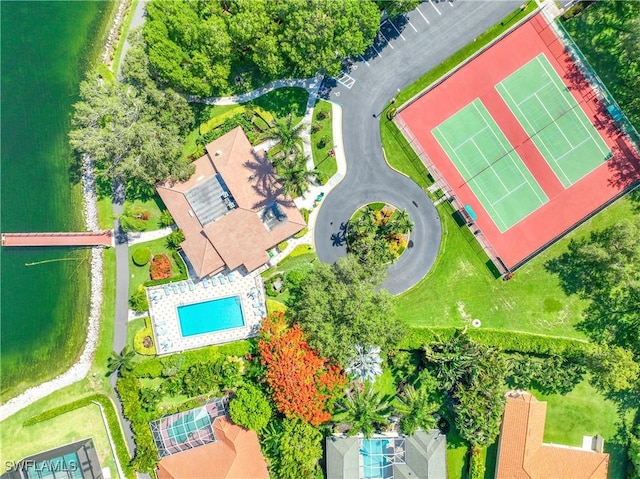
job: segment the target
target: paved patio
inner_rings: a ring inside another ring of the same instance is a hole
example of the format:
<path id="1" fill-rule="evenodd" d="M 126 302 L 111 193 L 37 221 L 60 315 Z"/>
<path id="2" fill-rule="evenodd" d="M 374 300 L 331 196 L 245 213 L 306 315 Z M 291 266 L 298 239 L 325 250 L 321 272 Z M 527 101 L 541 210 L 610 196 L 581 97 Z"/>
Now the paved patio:
<path id="1" fill-rule="evenodd" d="M 146 288 L 153 331 L 158 355 L 168 354 L 215 344 L 221 344 L 246 339 L 256 335 L 261 321 L 266 314 L 264 287 L 260 275 L 255 272 L 248 274 L 239 270 L 213 275 L 215 286 L 208 278 L 197 283 L 187 280 Z M 245 324 L 241 327 L 183 337 L 176 307 L 237 295 L 240 299 Z"/>

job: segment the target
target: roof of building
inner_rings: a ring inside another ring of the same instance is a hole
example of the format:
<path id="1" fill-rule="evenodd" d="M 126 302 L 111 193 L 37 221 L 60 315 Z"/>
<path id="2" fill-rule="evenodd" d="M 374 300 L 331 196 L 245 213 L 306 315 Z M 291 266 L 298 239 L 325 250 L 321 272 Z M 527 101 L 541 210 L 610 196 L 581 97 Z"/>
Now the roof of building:
<path id="1" fill-rule="evenodd" d="M 447 479 L 446 458 L 446 438 L 437 430 L 432 430 L 428 432 L 418 431 L 410 436 L 402 437 L 384 436 L 371 439 L 388 442 L 384 449 L 380 449 L 380 455 L 385 457 L 372 457 L 365 465 L 364 456 L 363 438 L 331 436 L 326 439 L 326 461 L 327 479 L 347 479 L 373 475 L 377 477 L 381 475 L 388 479 Z M 362 468 L 369 468 L 366 473 Z"/>
<path id="2" fill-rule="evenodd" d="M 269 479 L 266 463 L 262 455 L 256 433 L 236 425 L 229 421 L 224 415 L 214 420 L 213 427 L 217 441 L 163 458 L 158 462 L 157 479 Z"/>
<path id="3" fill-rule="evenodd" d="M 250 272 L 268 261 L 267 250 L 304 228 L 307 224 L 291 199 L 285 196 L 266 154 L 255 152 L 241 128 L 238 127 L 206 146 L 206 154 L 194 162 L 196 172 L 185 182 L 164 182 L 157 185 L 157 190 L 185 237 L 182 248 L 199 277 L 218 272 L 226 266 L 232 270 L 242 265 Z"/>
<path id="4" fill-rule="evenodd" d="M 496 470 L 496 479 L 554 479 L 560 477 L 567 479 L 606 479 L 608 470 L 609 454 L 596 452 L 591 450 L 542 443 L 543 439 L 546 413 L 546 402 L 538 401 L 531 393 L 508 394 L 498 449 L 498 460 Z"/>

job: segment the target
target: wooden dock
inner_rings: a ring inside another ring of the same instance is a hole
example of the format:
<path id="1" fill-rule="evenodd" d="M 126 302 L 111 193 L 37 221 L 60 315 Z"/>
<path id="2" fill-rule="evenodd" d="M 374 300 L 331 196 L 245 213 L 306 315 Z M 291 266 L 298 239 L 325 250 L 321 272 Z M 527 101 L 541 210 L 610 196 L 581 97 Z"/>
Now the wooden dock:
<path id="1" fill-rule="evenodd" d="M 61 232 L 51 233 L 47 232 L 35 233 L 2 233 L 1 238 L 3 247 L 29 247 L 52 246 L 113 246 L 113 230 L 105 230 L 97 232 Z"/>

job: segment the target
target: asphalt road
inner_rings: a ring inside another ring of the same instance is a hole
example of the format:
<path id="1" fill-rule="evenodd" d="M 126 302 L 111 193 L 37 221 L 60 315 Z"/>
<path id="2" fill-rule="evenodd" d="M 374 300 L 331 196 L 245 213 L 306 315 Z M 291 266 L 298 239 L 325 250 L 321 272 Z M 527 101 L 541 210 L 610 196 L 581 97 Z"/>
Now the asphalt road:
<path id="1" fill-rule="evenodd" d="M 415 182 L 390 168 L 384 158 L 380 141 L 379 116 L 383 109 L 397 93 L 457 51 L 517 8 L 521 2 L 499 1 L 446 1 L 424 2 L 415 10 L 409 13 L 403 25 L 398 21 L 384 23 L 376 42 L 363 57 L 359 57 L 349 66 L 340 82 L 333 79 L 326 80 L 322 97 L 341 105 L 343 109 L 343 140 L 348 169 L 344 180 L 327 195 L 322 204 L 315 227 L 314 240 L 320 261 L 332 263 L 346 254 L 346 248 L 341 238 L 344 225 L 357 208 L 369 202 L 387 202 L 408 212 L 414 224 L 410 245 L 396 262 L 388 268 L 388 278 L 382 285 L 393 294 L 398 294 L 412 287 L 425 276 L 435 261 L 441 240 L 441 224 L 434 205 Z"/>

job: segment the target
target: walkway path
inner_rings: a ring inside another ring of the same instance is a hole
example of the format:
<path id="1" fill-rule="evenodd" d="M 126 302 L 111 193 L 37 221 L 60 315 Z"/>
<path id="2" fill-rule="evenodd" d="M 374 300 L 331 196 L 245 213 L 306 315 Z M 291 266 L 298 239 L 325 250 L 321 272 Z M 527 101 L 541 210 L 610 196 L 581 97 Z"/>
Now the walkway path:
<path id="1" fill-rule="evenodd" d="M 113 246 L 112 231 L 106 230 L 104 231 L 66 232 L 44 233 L 2 233 L 2 246 L 8 247 L 12 246 L 19 247 L 63 246 Z"/>

